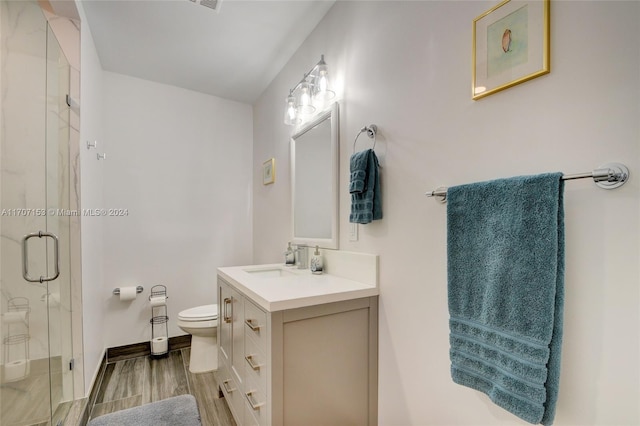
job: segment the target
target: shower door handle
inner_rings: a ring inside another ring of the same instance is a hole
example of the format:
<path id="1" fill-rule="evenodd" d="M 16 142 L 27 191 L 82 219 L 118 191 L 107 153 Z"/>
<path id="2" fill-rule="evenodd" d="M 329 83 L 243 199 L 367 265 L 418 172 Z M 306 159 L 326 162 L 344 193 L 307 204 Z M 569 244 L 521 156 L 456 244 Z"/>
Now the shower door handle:
<path id="1" fill-rule="evenodd" d="M 40 231 L 24 235 L 22 243 L 23 278 L 29 282 L 39 282 L 41 283 L 54 280 L 60 275 L 59 266 L 59 242 L 58 238 L 55 234 L 47 232 Z M 27 242 L 29 239 L 36 237 L 40 238 L 45 237 L 52 238 L 54 242 L 54 276 L 41 276 L 38 278 L 33 278 L 29 276 L 28 269 L 28 253 Z"/>

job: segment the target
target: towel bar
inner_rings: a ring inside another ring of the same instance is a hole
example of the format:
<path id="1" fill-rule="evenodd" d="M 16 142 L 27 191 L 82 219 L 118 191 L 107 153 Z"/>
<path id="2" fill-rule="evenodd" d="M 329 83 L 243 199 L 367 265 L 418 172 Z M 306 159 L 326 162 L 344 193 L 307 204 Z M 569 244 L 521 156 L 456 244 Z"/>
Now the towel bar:
<path id="1" fill-rule="evenodd" d="M 359 136 L 363 133 L 367 133 L 367 136 L 371 139 L 373 139 L 373 145 L 372 149 L 375 150 L 376 140 L 377 131 L 377 127 L 375 124 L 371 124 L 371 125 L 361 128 L 354 141 L 353 148 L 353 152 L 355 155 L 356 144 Z"/>
<path id="2" fill-rule="evenodd" d="M 618 163 L 607 163 L 596 169 L 591 172 L 568 175 L 563 175 L 562 180 L 571 180 L 587 178 L 592 178 L 598 187 L 605 189 L 614 189 L 626 183 L 629 178 L 629 170 L 625 165 Z M 429 197 L 436 197 L 437 201 L 442 203 L 446 203 L 447 187 L 439 187 L 434 190 L 426 192 L 425 195 Z"/>

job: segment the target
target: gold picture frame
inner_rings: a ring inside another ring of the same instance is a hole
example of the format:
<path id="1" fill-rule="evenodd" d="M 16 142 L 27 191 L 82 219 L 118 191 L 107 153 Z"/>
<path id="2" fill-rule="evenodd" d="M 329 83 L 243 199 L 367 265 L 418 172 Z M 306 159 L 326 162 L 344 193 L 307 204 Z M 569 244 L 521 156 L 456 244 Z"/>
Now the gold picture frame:
<path id="1" fill-rule="evenodd" d="M 271 158 L 263 163 L 262 175 L 263 177 L 263 185 L 267 185 L 275 183 L 275 158 Z"/>
<path id="2" fill-rule="evenodd" d="M 473 58 L 472 99 L 476 100 L 540 76 L 550 72 L 550 0 L 505 0 L 473 20 Z"/>

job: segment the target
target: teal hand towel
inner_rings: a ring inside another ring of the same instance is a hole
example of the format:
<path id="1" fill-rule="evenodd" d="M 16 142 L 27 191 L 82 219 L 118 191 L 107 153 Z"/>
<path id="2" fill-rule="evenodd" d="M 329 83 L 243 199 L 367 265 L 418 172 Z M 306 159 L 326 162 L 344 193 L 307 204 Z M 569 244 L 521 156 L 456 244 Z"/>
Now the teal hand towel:
<path id="1" fill-rule="evenodd" d="M 550 173 L 534 176 L 524 176 L 452 187 L 447 190 L 447 211 L 448 301 L 450 317 L 450 348 L 452 381 L 487 394 L 494 403 L 530 423 L 553 424 L 559 382 L 564 293 L 564 222 L 562 173 Z"/>
<path id="2" fill-rule="evenodd" d="M 374 220 L 382 219 L 382 203 L 380 182 L 379 175 L 379 163 L 376 155 L 372 148 L 352 155 L 350 162 L 350 167 L 351 177 L 350 182 L 351 204 L 350 222 L 354 223 L 367 224 Z"/>
<path id="3" fill-rule="evenodd" d="M 365 150 L 352 155 L 350 161 L 350 182 L 349 191 L 351 194 L 364 192 L 366 186 L 369 155 L 369 150 Z"/>

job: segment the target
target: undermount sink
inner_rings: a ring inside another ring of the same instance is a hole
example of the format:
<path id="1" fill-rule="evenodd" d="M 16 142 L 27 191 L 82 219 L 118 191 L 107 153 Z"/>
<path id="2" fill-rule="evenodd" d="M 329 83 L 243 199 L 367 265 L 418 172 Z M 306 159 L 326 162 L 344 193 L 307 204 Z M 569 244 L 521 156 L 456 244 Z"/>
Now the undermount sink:
<path id="1" fill-rule="evenodd" d="M 291 271 L 282 268 L 276 267 L 268 267 L 270 268 L 248 269 L 243 270 L 253 276 L 265 278 L 283 277 L 292 276 L 296 274 Z"/>

